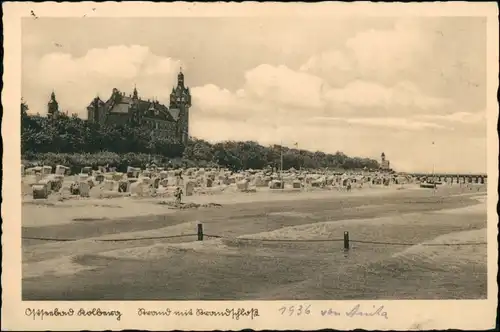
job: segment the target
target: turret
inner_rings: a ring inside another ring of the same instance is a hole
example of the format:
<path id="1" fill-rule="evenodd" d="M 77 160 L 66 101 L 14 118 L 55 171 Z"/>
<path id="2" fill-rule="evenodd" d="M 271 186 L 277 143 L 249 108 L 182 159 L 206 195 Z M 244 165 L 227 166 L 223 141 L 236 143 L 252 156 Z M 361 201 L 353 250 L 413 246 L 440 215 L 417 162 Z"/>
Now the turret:
<path id="1" fill-rule="evenodd" d="M 51 94 L 50 100 L 48 103 L 48 116 L 53 117 L 57 116 L 59 109 L 58 103 L 56 99 L 55 93 L 53 90 Z"/>
<path id="2" fill-rule="evenodd" d="M 133 99 L 138 99 L 138 92 L 135 85 L 134 86 L 133 95 Z"/>
<path id="3" fill-rule="evenodd" d="M 182 68 L 181 66 L 180 71 L 178 75 L 178 83 L 177 81 L 178 87 L 184 88 L 184 74 L 182 72 Z"/>
<path id="4" fill-rule="evenodd" d="M 93 122 L 95 123 L 99 123 L 102 110 L 103 105 L 104 107 L 104 102 L 98 97 L 100 96 L 96 96 L 88 106 L 87 108 L 88 116 L 88 120 Z"/>
<path id="5" fill-rule="evenodd" d="M 170 109 L 174 109 L 178 110 L 179 117 L 177 123 L 177 132 L 179 139 L 186 144 L 189 136 L 189 109 L 191 106 L 191 97 L 190 93 L 189 88 L 185 86 L 184 75 L 181 68 L 178 75 L 177 86 L 172 89 L 170 96 Z"/>

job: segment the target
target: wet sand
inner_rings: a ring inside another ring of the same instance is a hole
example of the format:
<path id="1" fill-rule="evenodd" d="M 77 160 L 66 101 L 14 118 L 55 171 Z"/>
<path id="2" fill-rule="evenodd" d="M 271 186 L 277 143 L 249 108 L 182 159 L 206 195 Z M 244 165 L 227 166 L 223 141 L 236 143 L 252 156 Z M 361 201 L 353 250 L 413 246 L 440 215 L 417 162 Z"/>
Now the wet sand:
<path id="1" fill-rule="evenodd" d="M 427 190 L 388 190 L 372 194 L 366 192 L 338 193 L 279 194 L 283 199 L 268 200 L 270 193 L 253 196 L 263 198 L 252 202 L 228 198 L 226 202 L 221 197 L 207 196 L 204 200 L 221 203 L 223 207 L 180 211 L 173 210 L 159 215 L 144 215 L 84 221 L 68 221 L 42 224 L 40 220 L 23 221 L 23 236 L 79 238 L 78 241 L 67 242 L 23 241 L 23 300 L 65 300 L 238 299 L 285 299 L 480 298 L 486 296 L 486 245 L 436 247 L 424 245 L 433 241 L 484 242 L 486 234 L 486 206 L 473 193 L 455 189 L 441 189 L 437 193 Z M 148 240 L 113 242 L 93 241 L 101 239 L 119 239 L 196 233 L 196 220 L 202 221 L 206 233 L 224 237 L 220 239 L 206 237 L 204 242 L 197 242 L 195 236 L 165 240 Z M 346 254 L 342 249 L 342 242 L 332 241 L 342 237 L 344 231 L 349 231 L 351 240 L 377 241 L 389 243 L 407 243 L 403 245 L 352 243 L 353 248 Z M 145 200 L 134 204 L 148 206 L 155 203 Z M 327 241 L 317 242 L 296 242 L 311 239 Z M 461 208 L 462 213 L 450 213 Z M 271 240 L 290 240 L 285 242 Z"/>

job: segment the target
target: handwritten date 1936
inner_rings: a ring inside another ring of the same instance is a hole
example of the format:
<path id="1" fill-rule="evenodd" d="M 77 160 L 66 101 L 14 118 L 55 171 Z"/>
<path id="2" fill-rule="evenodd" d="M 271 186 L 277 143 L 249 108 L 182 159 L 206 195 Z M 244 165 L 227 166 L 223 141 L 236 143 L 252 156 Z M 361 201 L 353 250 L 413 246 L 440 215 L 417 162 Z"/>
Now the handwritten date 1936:
<path id="1" fill-rule="evenodd" d="M 294 305 L 290 306 L 284 306 L 278 309 L 280 310 L 281 315 L 296 316 L 308 315 L 311 313 L 310 309 L 311 305 Z"/>

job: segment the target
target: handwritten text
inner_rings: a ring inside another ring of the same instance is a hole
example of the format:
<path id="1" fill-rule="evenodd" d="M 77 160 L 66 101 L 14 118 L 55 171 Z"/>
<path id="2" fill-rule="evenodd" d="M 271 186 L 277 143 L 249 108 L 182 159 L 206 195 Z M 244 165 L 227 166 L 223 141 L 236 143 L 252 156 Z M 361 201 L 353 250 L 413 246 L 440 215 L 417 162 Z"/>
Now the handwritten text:
<path id="1" fill-rule="evenodd" d="M 41 309 L 27 308 L 25 311 L 25 315 L 33 318 L 33 320 L 39 319 L 42 320 L 47 317 L 71 317 L 75 316 L 86 317 L 114 317 L 120 322 L 122 314 L 119 310 L 103 310 L 99 308 L 86 309 L 82 308 L 75 310 L 72 308 L 64 310 L 57 308 L 49 310 L 45 309 Z"/>
<path id="2" fill-rule="evenodd" d="M 297 316 L 308 315 L 311 313 L 311 305 L 294 305 L 290 306 L 284 306 L 278 309 L 282 316 L 283 315 L 293 316 L 293 315 Z"/>
<path id="3" fill-rule="evenodd" d="M 147 310 L 144 308 L 139 308 L 137 312 L 137 316 L 166 316 L 164 317 L 173 316 L 194 316 L 217 317 L 228 317 L 235 320 L 239 320 L 241 318 L 248 318 L 253 319 L 260 316 L 258 309 L 254 308 L 248 309 L 241 308 L 235 309 L 234 308 L 222 310 L 213 310 L 201 309 L 173 310 L 169 308 L 161 310 Z"/>
<path id="4" fill-rule="evenodd" d="M 361 317 L 373 317 L 378 316 L 383 318 L 388 319 L 388 313 L 384 310 L 384 306 L 375 306 L 375 305 L 368 309 L 361 308 L 361 304 L 357 304 L 357 305 L 345 312 L 335 310 L 331 308 L 325 310 L 321 310 L 321 316 L 345 316 L 350 318 Z"/>

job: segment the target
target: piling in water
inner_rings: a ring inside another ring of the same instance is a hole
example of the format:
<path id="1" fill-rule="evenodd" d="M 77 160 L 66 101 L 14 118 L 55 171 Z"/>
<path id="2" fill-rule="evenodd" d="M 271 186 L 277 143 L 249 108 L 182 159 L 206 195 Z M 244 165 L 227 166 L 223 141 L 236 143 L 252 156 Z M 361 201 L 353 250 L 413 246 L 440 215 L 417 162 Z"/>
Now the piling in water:
<path id="1" fill-rule="evenodd" d="M 198 241 L 203 241 L 203 227 L 202 223 L 199 222 L 197 225 L 197 231 Z"/>
<path id="2" fill-rule="evenodd" d="M 349 250 L 349 234 L 346 230 L 346 232 L 344 232 L 344 250 Z"/>

